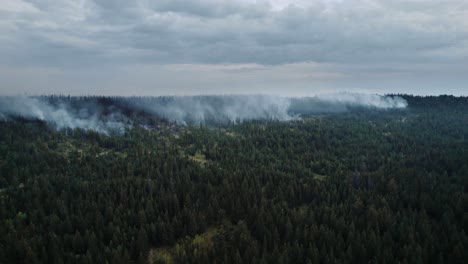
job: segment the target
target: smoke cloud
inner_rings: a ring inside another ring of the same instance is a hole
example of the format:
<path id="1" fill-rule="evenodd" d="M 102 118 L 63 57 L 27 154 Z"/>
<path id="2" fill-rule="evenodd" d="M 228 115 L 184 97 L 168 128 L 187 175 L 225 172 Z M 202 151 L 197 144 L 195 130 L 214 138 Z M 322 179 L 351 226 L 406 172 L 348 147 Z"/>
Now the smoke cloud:
<path id="1" fill-rule="evenodd" d="M 408 104 L 403 98 L 396 96 L 384 96 L 369 94 L 340 93 L 340 94 L 321 95 L 313 97 L 293 98 L 265 95 L 256 95 L 248 96 L 244 95 L 222 96 L 167 97 L 132 100 L 133 106 L 170 120 L 184 124 L 196 124 L 214 122 L 219 123 L 228 122 L 235 123 L 250 120 L 273 120 L 286 121 L 300 118 L 306 115 L 321 113 L 331 113 L 344 112 L 356 107 L 375 109 L 390 109 L 405 108 Z"/>
<path id="2" fill-rule="evenodd" d="M 290 111 L 302 115 L 307 115 L 319 113 L 335 113 L 348 111 L 353 108 L 386 109 L 402 109 L 407 107 L 407 103 L 406 100 L 398 96 L 384 96 L 373 94 L 340 93 L 336 94 L 329 94 L 303 98 L 292 98 L 291 101 L 292 101 Z"/>
<path id="3" fill-rule="evenodd" d="M 290 120 L 295 118 L 288 113 L 290 105 L 290 99 L 282 97 L 257 95 L 249 96 L 233 95 L 231 96 L 198 96 L 170 97 L 154 98 L 134 100 L 131 102 L 135 107 L 139 107 L 145 111 L 182 124 L 199 124 L 215 122 L 216 123 L 223 123 L 228 122 L 235 123 L 247 120 Z"/>
<path id="4" fill-rule="evenodd" d="M 142 124 L 133 124 L 139 114 L 143 114 L 165 119 L 182 125 L 193 124 L 224 123 L 236 123 L 251 120 L 274 120 L 285 121 L 297 119 L 308 115 L 320 113 L 335 113 L 348 111 L 353 108 L 382 109 L 392 109 L 405 108 L 408 104 L 403 98 L 396 96 L 386 96 L 363 94 L 342 93 L 340 94 L 320 95 L 315 97 L 293 98 L 265 95 L 199 96 L 167 97 L 132 97 L 128 98 L 120 97 L 115 98 L 101 97 L 0 97 L 0 118 L 4 120 L 16 116 L 25 118 L 42 120 L 52 125 L 58 129 L 71 128 L 79 128 L 108 134 L 110 130 L 121 132 L 134 125 L 144 125 Z"/>
<path id="5" fill-rule="evenodd" d="M 92 100 L 86 100 L 86 98 L 68 100 L 64 97 L 0 97 L 0 118 L 5 120 L 11 117 L 21 117 L 29 119 L 36 119 L 47 122 L 58 129 L 71 128 L 71 129 L 80 128 L 86 130 L 93 130 L 102 133 L 108 134 L 109 131 L 124 131 L 128 125 L 124 121 L 128 119 L 119 112 L 114 106 L 106 109 Z"/>

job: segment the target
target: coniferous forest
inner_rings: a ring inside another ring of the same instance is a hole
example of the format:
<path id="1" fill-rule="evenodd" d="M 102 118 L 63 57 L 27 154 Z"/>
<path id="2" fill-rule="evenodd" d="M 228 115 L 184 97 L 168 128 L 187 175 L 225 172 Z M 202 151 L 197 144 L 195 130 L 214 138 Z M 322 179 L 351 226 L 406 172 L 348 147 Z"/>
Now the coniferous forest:
<path id="1" fill-rule="evenodd" d="M 451 96 L 423 97 L 402 95 L 408 103 L 407 108 L 386 110 L 355 108 L 345 112 L 312 114 L 288 121 L 256 120 L 226 124 L 178 124 L 149 115 L 143 117 L 149 125 L 132 127 L 119 134 L 109 134 L 76 128 L 57 129 L 38 119 L 17 118 L 0 121 L 0 263 L 319 263 L 466 263 L 468 257 L 468 98 Z"/>

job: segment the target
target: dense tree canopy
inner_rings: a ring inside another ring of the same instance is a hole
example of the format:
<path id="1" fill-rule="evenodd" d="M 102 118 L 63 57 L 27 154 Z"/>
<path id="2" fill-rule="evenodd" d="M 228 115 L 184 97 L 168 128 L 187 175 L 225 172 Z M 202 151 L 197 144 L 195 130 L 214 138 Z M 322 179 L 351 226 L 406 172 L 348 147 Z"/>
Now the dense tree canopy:
<path id="1" fill-rule="evenodd" d="M 468 258 L 468 195 L 468 99 L 448 96 L 424 97 L 404 96 L 410 107 L 402 110 L 353 109 L 345 113 L 314 115 L 290 122 L 252 121 L 234 125 L 174 127 L 169 123 L 154 119 L 162 124 L 158 129 L 150 130 L 136 127 L 120 135 L 111 136 L 78 129 L 57 131 L 40 121 L 19 119 L 0 122 L 0 263 L 338 263 L 464 263 Z"/>

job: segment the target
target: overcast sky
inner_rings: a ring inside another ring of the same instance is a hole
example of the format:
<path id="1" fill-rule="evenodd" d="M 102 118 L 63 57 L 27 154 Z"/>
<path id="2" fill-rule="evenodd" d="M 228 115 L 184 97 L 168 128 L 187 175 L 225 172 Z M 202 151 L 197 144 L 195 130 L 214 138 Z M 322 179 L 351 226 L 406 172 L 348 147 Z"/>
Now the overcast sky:
<path id="1" fill-rule="evenodd" d="M 468 0 L 197 0 L 0 0 L 0 94 L 16 95 L 21 94 L 178 95 L 209 94 L 273 94 L 296 96 L 339 92 L 437 94 L 468 95 Z"/>

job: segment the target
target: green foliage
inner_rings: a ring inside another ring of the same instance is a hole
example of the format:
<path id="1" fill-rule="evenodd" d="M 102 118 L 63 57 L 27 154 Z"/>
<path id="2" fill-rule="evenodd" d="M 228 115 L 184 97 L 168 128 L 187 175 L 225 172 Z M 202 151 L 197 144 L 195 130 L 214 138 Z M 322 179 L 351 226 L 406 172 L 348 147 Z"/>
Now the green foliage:
<path id="1" fill-rule="evenodd" d="M 467 219 L 468 157 L 468 98 L 443 97 L 407 97 L 409 109 L 383 111 L 356 109 L 347 113 L 306 117 L 302 120 L 287 122 L 255 121 L 221 127 L 186 127 L 180 134 L 162 133 L 136 128 L 120 136 L 107 136 L 81 130 L 54 131 L 42 122 L 22 120 L 0 122 L 0 253 L 0 263 L 329 263 L 463 263 L 468 257 Z"/>

